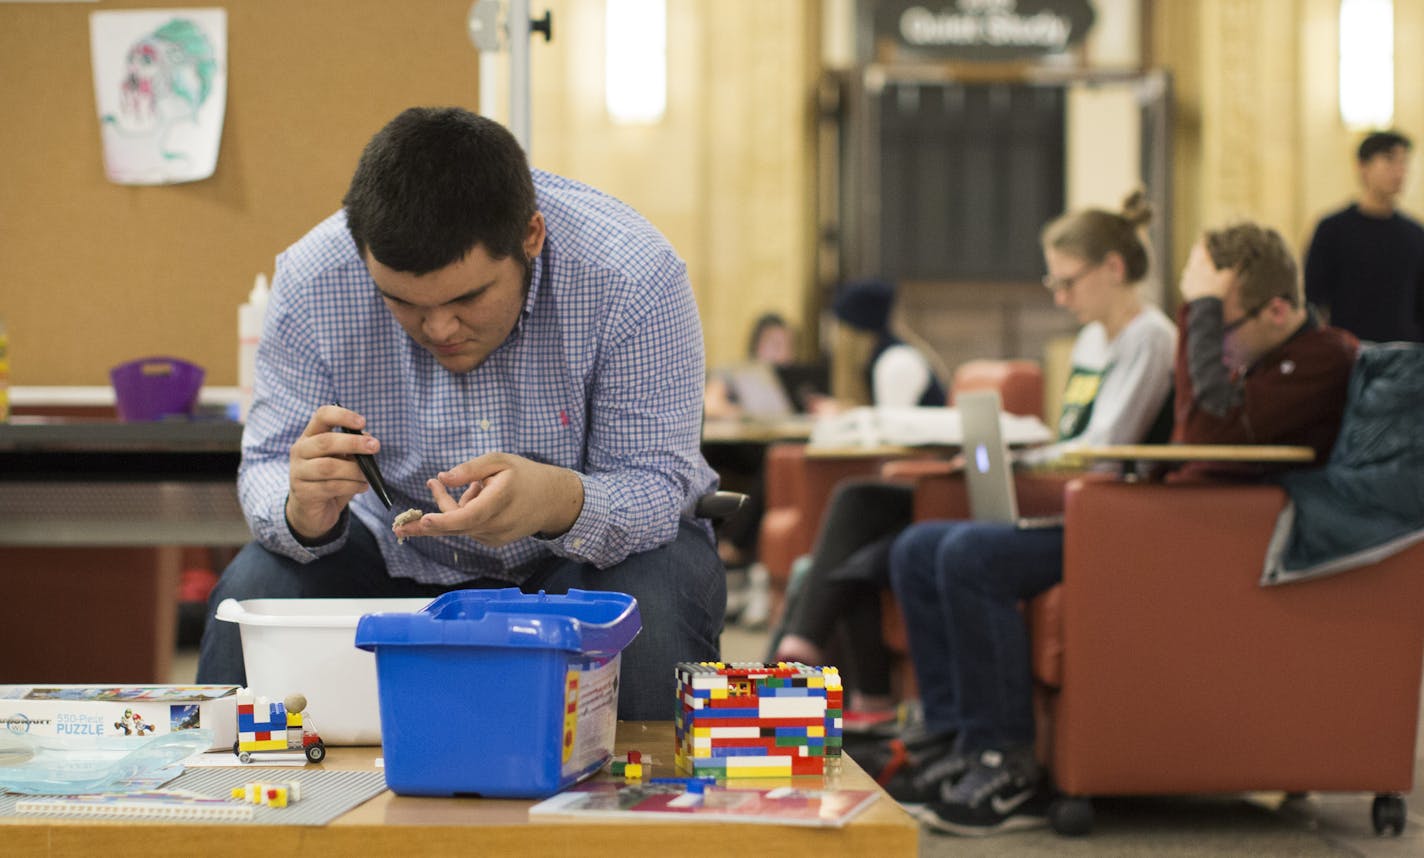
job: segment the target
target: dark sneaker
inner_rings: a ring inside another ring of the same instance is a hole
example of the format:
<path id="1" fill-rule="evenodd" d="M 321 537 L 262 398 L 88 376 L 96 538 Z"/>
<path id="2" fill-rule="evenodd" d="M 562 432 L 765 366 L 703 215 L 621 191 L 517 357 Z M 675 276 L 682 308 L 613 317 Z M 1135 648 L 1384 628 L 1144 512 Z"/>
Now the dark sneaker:
<path id="1" fill-rule="evenodd" d="M 927 804 L 918 815 L 925 824 L 937 830 L 964 836 L 983 836 L 1006 831 L 1029 829 L 1046 825 L 1050 795 L 1030 747 L 1003 752 L 992 750 L 983 752 L 956 782 L 945 787 L 938 799 Z"/>
<path id="2" fill-rule="evenodd" d="M 955 783 L 966 773 L 973 763 L 972 757 L 953 750 L 922 765 L 904 768 L 884 786 L 888 793 L 901 804 L 922 804 L 936 800 L 948 788 Z"/>
<path id="3" fill-rule="evenodd" d="M 855 758 L 892 797 L 903 803 L 923 803 L 938 798 L 940 784 L 944 779 L 956 777 L 967 768 L 970 760 L 954 753 L 956 733 L 952 731 L 943 733 L 928 733 L 921 728 L 908 731 L 901 736 L 880 743 Z"/>

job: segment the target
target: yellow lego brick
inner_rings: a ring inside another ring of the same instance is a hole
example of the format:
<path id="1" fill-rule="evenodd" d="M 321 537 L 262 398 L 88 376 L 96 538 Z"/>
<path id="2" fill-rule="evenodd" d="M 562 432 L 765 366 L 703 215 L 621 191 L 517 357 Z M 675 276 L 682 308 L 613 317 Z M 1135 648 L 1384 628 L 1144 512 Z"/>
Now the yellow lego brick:
<path id="1" fill-rule="evenodd" d="M 287 714 L 287 724 L 289 728 L 302 726 L 302 713 L 293 713 L 289 711 Z"/>
<path id="2" fill-rule="evenodd" d="M 643 775 L 643 766 L 639 763 L 630 763 L 625 766 L 623 775 L 627 779 L 641 779 Z"/>
<path id="3" fill-rule="evenodd" d="M 820 688 L 825 686 L 825 679 L 821 676 L 808 676 L 806 680 L 808 688 Z"/>
<path id="4" fill-rule="evenodd" d="M 285 808 L 288 804 L 288 791 L 286 787 L 282 786 L 270 787 L 264 790 L 264 803 L 274 808 Z"/>
<path id="5" fill-rule="evenodd" d="M 710 689 L 711 695 L 710 699 L 727 699 L 728 695 L 728 689 L 724 687 L 720 688 L 716 688 Z"/>
<path id="6" fill-rule="evenodd" d="M 710 738 L 711 734 L 711 727 L 700 727 L 694 727 L 692 734 L 695 738 L 698 737 Z"/>
<path id="7" fill-rule="evenodd" d="M 807 727 L 807 737 L 824 737 L 825 733 L 825 728 L 822 726 L 818 726 L 814 727 Z"/>
<path id="8" fill-rule="evenodd" d="M 780 777 L 789 777 L 793 772 L 789 762 L 783 767 L 761 767 L 747 768 L 729 765 L 726 770 L 726 778 L 734 779 Z"/>
<path id="9" fill-rule="evenodd" d="M 284 738 L 264 741 L 254 741 L 241 743 L 239 750 L 244 751 L 256 752 L 261 751 L 281 751 L 289 749 L 284 735 Z"/>

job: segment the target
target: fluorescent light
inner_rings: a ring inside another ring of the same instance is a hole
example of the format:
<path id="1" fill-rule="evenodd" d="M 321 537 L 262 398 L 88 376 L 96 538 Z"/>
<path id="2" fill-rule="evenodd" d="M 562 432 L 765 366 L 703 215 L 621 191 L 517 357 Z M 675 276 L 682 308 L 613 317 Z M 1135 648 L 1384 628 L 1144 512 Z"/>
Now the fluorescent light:
<path id="1" fill-rule="evenodd" d="M 1341 0 L 1339 23 L 1339 98 L 1341 119 L 1348 128 L 1357 129 L 1386 127 L 1392 124 L 1394 107 L 1394 20 L 1392 0 Z"/>
<path id="2" fill-rule="evenodd" d="M 665 0 L 606 0 L 605 53 L 605 101 L 608 114 L 614 122 L 625 124 L 647 124 L 659 122 L 665 113 L 667 96 L 667 13 Z"/>

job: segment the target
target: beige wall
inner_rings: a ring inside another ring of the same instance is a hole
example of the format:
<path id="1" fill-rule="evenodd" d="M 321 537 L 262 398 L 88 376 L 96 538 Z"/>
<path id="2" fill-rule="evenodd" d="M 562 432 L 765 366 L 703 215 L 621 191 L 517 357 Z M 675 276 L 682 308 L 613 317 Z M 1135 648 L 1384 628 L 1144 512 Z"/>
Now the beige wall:
<path id="1" fill-rule="evenodd" d="M 1346 203 L 1356 191 L 1353 153 L 1363 133 L 1344 128 L 1338 112 L 1338 0 L 1202 0 L 1194 3 L 1152 0 L 1150 59 L 1173 70 L 1178 99 L 1175 143 L 1176 206 L 1173 241 L 1180 263 L 1190 242 L 1203 227 L 1238 217 L 1258 218 L 1275 226 L 1302 251 L 1319 216 Z M 1424 3 L 1399 0 L 1395 4 L 1396 126 L 1424 144 L 1424 59 L 1415 48 L 1424 34 Z M 1424 187 L 1415 172 L 1404 193 L 1403 208 L 1424 213 Z"/>
<path id="2" fill-rule="evenodd" d="M 337 204 L 362 143 L 399 108 L 414 103 L 475 104 L 476 56 L 464 33 L 465 0 L 420 0 L 410 3 L 250 0 L 229 9 L 233 63 L 218 173 L 208 181 L 164 188 L 124 188 L 104 181 L 88 62 L 87 4 L 0 4 L 0 40 L 7 75 L 0 106 L 0 312 L 9 322 L 15 385 L 105 384 L 107 367 L 142 354 L 173 353 L 207 364 L 212 384 L 235 383 L 235 309 L 258 270 L 270 270 L 272 257 Z M 736 358 L 752 318 L 768 308 L 814 325 L 814 95 L 824 31 L 843 49 L 850 0 L 669 0 L 669 109 L 663 122 L 645 127 L 614 127 L 603 114 L 602 0 L 553 0 L 555 41 L 533 43 L 533 162 L 609 190 L 647 213 L 687 259 L 702 312 L 710 363 Z M 1266 218 L 1302 246 L 1319 215 L 1349 200 L 1355 189 L 1351 155 L 1360 135 L 1342 127 L 1336 104 L 1337 0 L 1103 0 L 1098 9 L 1108 22 L 1084 53 L 1091 62 L 1119 66 L 1134 59 L 1131 33 L 1140 25 L 1148 35 L 1143 62 L 1171 68 L 1176 92 L 1174 248 L 1173 271 L 1201 226 L 1239 215 Z M 1424 1 L 1396 0 L 1396 124 L 1424 144 L 1424 56 L 1414 48 L 1424 33 Z M 1101 122 L 1073 122 L 1074 150 L 1117 144 L 1124 120 L 1107 105 Z M 1113 185 L 1117 170 L 1074 169 L 1078 187 Z M 1424 213 L 1424 186 L 1416 171 L 1403 197 L 1405 209 Z M 103 7 L 177 5 L 181 0 L 122 0 Z"/>
<path id="3" fill-rule="evenodd" d="M 603 4 L 600 0 L 558 0 L 544 4 L 553 9 L 557 36 L 551 45 L 536 44 L 532 60 L 532 157 L 533 165 L 586 182 L 629 202 L 660 228 L 687 262 L 704 323 L 709 366 L 741 357 L 752 321 L 763 311 L 778 311 L 804 330 L 812 284 L 813 173 L 812 112 L 819 61 L 820 27 L 819 4 L 813 0 L 718 0 L 670 0 L 668 7 L 668 107 L 664 120 L 652 125 L 622 126 L 610 122 L 604 109 Z"/>
<path id="4" fill-rule="evenodd" d="M 136 357 L 174 355 L 206 366 L 209 385 L 236 385 L 236 312 L 259 271 L 271 272 L 274 256 L 338 207 L 361 149 L 372 134 L 404 107 L 416 104 L 475 104 L 477 56 L 463 29 L 468 0 L 410 0 L 399 5 L 378 0 L 249 0 L 228 5 L 229 67 L 226 114 L 216 172 L 209 180 L 166 186 L 120 186 L 105 180 L 89 53 L 89 13 L 98 9 L 193 6 L 180 0 L 112 0 L 104 3 L 0 4 L 0 223 L 0 313 L 8 322 L 13 385 L 108 385 L 108 368 Z"/>

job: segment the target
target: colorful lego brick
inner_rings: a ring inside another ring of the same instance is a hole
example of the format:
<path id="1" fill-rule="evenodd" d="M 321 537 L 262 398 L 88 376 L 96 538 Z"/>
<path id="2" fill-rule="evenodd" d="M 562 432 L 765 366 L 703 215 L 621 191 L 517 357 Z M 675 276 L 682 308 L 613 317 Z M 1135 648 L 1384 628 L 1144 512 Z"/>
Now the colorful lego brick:
<path id="1" fill-rule="evenodd" d="M 269 783 L 253 782 L 231 789 L 231 798 L 249 803 L 281 808 L 300 800 L 301 794 L 300 783 L 295 781 Z"/>

